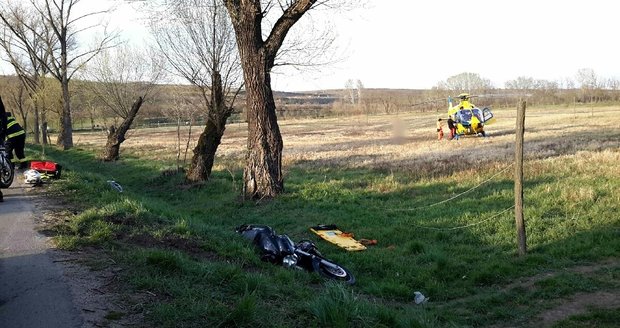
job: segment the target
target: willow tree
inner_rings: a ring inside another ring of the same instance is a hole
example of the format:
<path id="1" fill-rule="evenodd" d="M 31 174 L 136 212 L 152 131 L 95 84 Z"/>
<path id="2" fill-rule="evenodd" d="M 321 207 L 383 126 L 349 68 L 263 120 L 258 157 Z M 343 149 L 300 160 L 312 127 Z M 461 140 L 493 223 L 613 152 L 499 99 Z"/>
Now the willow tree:
<path id="1" fill-rule="evenodd" d="M 167 60 L 172 71 L 195 87 L 200 92 L 202 104 L 206 113 L 205 127 L 194 149 L 190 167 L 187 172 L 186 179 L 192 182 L 207 181 L 211 173 L 216 153 L 225 131 L 227 121 L 233 111 L 233 106 L 242 86 L 240 65 L 236 49 L 234 32 L 221 0 L 178 0 L 167 4 L 151 23 L 151 29 L 160 52 Z"/>
<path id="2" fill-rule="evenodd" d="M 244 76 L 247 108 L 248 134 L 246 164 L 244 171 L 244 193 L 247 198 L 271 198 L 284 191 L 284 184 L 282 170 L 282 158 L 283 142 L 277 121 L 276 108 L 271 83 L 271 71 L 275 64 L 276 57 L 291 28 L 314 6 L 327 1 L 307 0 L 271 1 L 249 0 L 224 0 L 235 31 L 237 44 Z M 270 9 L 281 10 L 281 14 L 275 20 L 269 31 L 263 31 L 263 23 L 268 24 L 264 21 Z"/>
<path id="3" fill-rule="evenodd" d="M 103 35 L 98 42 L 94 43 L 91 47 L 80 47 L 78 41 L 83 32 L 96 30 L 101 25 L 92 23 L 91 19 L 109 13 L 111 10 L 87 10 L 80 12 L 79 4 L 84 0 L 2 0 L 2 6 L 14 7 L 14 4 L 26 2 L 40 17 L 45 28 L 41 33 L 37 28 L 26 21 L 13 22 L 2 15 L 0 17 L 17 39 L 23 42 L 29 53 L 33 54 L 38 62 L 45 67 L 47 72 L 60 82 L 61 88 L 61 97 L 63 106 L 60 121 L 60 129 L 57 143 L 67 150 L 73 146 L 73 132 L 71 112 L 69 83 L 77 71 L 104 49 L 115 46 L 117 34 L 108 32 L 103 27 Z M 38 53 L 31 42 L 33 33 L 35 40 L 54 43 L 47 45 L 48 52 Z"/>
<path id="4" fill-rule="evenodd" d="M 107 141 L 100 158 L 105 161 L 114 161 L 119 159 L 121 145 L 126 139 L 126 135 L 138 113 L 142 105 L 154 91 L 157 83 L 162 79 L 164 71 L 163 59 L 157 55 L 126 45 L 111 49 L 107 49 L 91 62 L 86 69 L 86 77 L 95 82 L 86 84 L 95 97 L 114 117 L 120 117 L 123 121 L 117 126 L 113 126 L 108 129 Z"/>
<path id="5" fill-rule="evenodd" d="M 44 80 L 46 73 L 46 67 L 40 62 L 48 62 L 52 49 L 49 48 L 55 46 L 54 34 L 48 33 L 48 29 L 40 15 L 34 9 L 25 7 L 22 3 L 12 3 L 5 3 L 0 11 L 0 24 L 2 28 L 0 32 L 0 45 L 4 50 L 8 61 L 14 69 L 17 76 L 32 102 L 34 114 L 34 124 L 32 128 L 35 143 L 39 143 L 41 139 L 40 121 L 43 125 L 47 124 L 45 112 L 39 104 L 39 98 L 44 87 Z M 43 130 L 43 144 L 47 142 L 47 131 Z M 11 28 L 18 32 L 23 37 L 16 37 Z"/>

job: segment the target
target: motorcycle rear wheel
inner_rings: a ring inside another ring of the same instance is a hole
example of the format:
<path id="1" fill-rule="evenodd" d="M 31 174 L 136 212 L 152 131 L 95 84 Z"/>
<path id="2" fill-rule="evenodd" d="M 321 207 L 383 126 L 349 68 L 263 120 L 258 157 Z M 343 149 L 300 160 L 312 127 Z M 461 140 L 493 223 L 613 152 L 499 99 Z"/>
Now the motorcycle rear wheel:
<path id="1" fill-rule="evenodd" d="M 353 285 L 356 281 L 354 276 L 345 268 L 338 264 L 324 259 L 317 259 L 313 263 L 314 271 L 318 272 L 322 276 L 331 279 L 344 282 L 348 284 Z"/>
<path id="2" fill-rule="evenodd" d="M 5 157 L 4 158 L 0 158 L 0 188 L 4 189 L 9 188 L 12 183 L 14 179 L 14 168 L 12 163 Z"/>

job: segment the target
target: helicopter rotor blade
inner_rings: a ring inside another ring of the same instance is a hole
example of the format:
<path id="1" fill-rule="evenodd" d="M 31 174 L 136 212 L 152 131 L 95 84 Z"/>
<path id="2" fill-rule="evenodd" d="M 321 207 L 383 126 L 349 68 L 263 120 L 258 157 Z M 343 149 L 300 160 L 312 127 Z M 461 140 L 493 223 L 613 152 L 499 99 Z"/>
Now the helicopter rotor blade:
<path id="1" fill-rule="evenodd" d="M 445 102 L 447 100 L 444 98 L 440 98 L 442 99 L 433 99 L 420 102 L 408 105 L 411 106 L 416 106 L 428 104 L 441 102 Z"/>

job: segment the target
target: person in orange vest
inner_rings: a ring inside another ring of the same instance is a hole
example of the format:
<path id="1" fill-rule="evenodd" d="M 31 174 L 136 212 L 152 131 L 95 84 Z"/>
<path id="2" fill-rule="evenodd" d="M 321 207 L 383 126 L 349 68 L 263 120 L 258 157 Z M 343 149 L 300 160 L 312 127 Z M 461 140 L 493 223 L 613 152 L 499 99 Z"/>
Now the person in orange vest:
<path id="1" fill-rule="evenodd" d="M 6 150 L 9 156 L 9 160 L 13 158 L 13 151 L 18 159 L 17 161 L 19 164 L 19 169 L 27 169 L 27 163 L 25 160 L 25 156 L 24 151 L 25 145 L 26 133 L 22 127 L 17 122 L 14 116 L 10 112 L 6 112 L 6 140 L 5 144 Z"/>
<path id="2" fill-rule="evenodd" d="M 442 140 L 444 135 L 443 129 L 443 125 L 442 118 L 438 118 L 437 125 L 438 140 Z"/>

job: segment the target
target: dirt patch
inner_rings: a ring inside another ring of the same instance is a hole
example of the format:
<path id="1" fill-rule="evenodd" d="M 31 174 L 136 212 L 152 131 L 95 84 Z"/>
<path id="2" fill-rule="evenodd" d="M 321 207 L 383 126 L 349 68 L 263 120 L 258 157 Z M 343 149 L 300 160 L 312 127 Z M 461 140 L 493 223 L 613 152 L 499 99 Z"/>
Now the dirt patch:
<path id="1" fill-rule="evenodd" d="M 544 310 L 524 326 L 528 327 L 549 327 L 556 323 L 569 318 L 569 317 L 587 313 L 592 309 L 616 309 L 620 308 L 620 290 L 616 289 L 588 293 L 582 292 L 576 293 L 565 299 L 553 301 L 558 304 L 552 308 Z M 620 259 L 612 258 L 600 262 L 565 268 L 522 278 L 512 283 L 502 287 L 498 292 L 505 293 L 515 288 L 521 288 L 527 290 L 533 290 L 538 282 L 555 277 L 564 273 L 577 273 L 586 277 L 588 276 L 595 275 L 602 270 L 618 268 L 620 265 Z M 480 296 L 474 294 L 473 296 L 453 300 L 444 304 L 439 305 L 440 308 L 449 308 L 464 304 L 474 300 Z M 507 322 L 503 322 L 499 325 L 494 325 L 490 327 L 518 327 Z"/>
<path id="2" fill-rule="evenodd" d="M 530 326 L 548 327 L 556 323 L 577 315 L 588 313 L 592 309 L 616 309 L 620 308 L 620 290 L 608 290 L 606 291 L 598 291 L 590 293 L 577 293 L 568 298 L 563 300 L 556 306 L 550 309 L 544 311 L 531 321 Z M 533 276 L 521 281 L 508 285 L 503 289 L 508 290 L 518 287 L 530 289 L 538 282 L 556 276 L 561 273 L 568 272 L 578 273 L 586 276 L 594 274 L 601 270 L 616 268 L 620 266 L 620 259 L 609 259 L 602 262 L 568 268 L 564 270 L 541 274 Z"/>
<path id="3" fill-rule="evenodd" d="M 506 286 L 501 290 L 508 291 L 517 287 L 527 289 L 531 289 L 536 283 L 546 279 L 554 277 L 562 273 L 571 272 L 586 275 L 594 273 L 600 270 L 620 267 L 620 259 L 609 259 L 602 262 L 566 268 L 560 271 L 546 272 L 533 276 L 524 278 Z"/>
<path id="4" fill-rule="evenodd" d="M 163 237 L 156 238 L 148 234 L 138 234 L 129 236 L 130 235 L 119 236 L 119 240 L 125 243 L 131 244 L 147 248 L 159 248 L 180 251 L 198 260 L 219 261 L 224 261 L 224 259 L 220 257 L 215 253 L 204 250 L 201 244 L 198 240 L 172 235 L 167 235 Z"/>
<path id="5" fill-rule="evenodd" d="M 620 290 L 614 290 L 612 291 L 601 291 L 593 293 L 577 293 L 554 308 L 545 311 L 532 321 L 534 327 L 535 326 L 539 325 L 543 327 L 548 327 L 555 323 L 576 315 L 587 313 L 591 308 L 604 309 L 616 309 L 620 308 Z"/>
<path id="6" fill-rule="evenodd" d="M 50 244 L 48 252 L 53 262 L 61 265 L 63 274 L 70 286 L 74 304 L 80 312 L 83 322 L 83 327 L 124 327 L 128 326 L 139 327 L 145 326 L 142 310 L 145 304 L 159 300 L 161 296 L 147 291 L 131 294 L 118 278 L 124 270 L 101 250 L 88 248 L 77 251 L 63 251 Z M 35 197 L 32 198 L 36 209 L 34 218 L 39 232 L 48 235 L 55 235 L 56 227 L 70 221 L 70 217 L 78 212 L 78 208 L 73 208 L 68 204 L 62 202 L 60 197 L 45 195 L 45 187 L 28 189 L 26 190 Z"/>
<path id="7" fill-rule="evenodd" d="M 128 293 L 118 279 L 123 269 L 115 265 L 114 261 L 98 250 L 85 250 L 69 252 L 57 250 L 51 251 L 53 261 L 62 264 L 64 276 L 68 279 L 75 306 L 80 312 L 84 323 L 82 327 L 122 327 L 129 326 L 138 327 L 143 326 L 143 304 L 156 301 L 159 297 L 153 293 L 145 292 L 138 294 Z"/>

